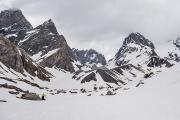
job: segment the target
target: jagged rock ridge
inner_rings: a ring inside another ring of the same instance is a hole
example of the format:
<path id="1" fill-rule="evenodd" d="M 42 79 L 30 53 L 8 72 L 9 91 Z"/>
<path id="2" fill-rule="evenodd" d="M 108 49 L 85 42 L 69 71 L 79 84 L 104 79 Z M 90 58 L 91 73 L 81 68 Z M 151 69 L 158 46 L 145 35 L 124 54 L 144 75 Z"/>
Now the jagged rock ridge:
<path id="1" fill-rule="evenodd" d="M 104 65 L 106 64 L 106 60 L 104 56 L 105 55 L 103 55 L 92 49 L 86 50 L 79 50 L 74 48 L 72 49 L 74 54 L 75 54 L 75 58 L 79 61 L 80 61 L 81 64 L 94 64 L 92 65 L 96 64 L 95 65 L 99 64 Z"/>

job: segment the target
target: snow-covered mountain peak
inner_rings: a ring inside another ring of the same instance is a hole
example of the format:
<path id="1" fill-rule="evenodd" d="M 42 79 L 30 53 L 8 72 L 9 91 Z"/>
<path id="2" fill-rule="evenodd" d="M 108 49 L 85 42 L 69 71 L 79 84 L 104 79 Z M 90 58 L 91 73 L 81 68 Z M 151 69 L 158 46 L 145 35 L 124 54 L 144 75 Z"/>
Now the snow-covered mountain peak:
<path id="1" fill-rule="evenodd" d="M 53 25 L 54 27 L 54 23 L 52 19 L 49 19 L 42 24 L 45 26 Z"/>
<path id="2" fill-rule="evenodd" d="M 127 64 L 136 64 L 134 65 L 141 64 L 139 65 L 143 64 L 148 61 L 151 56 L 157 56 L 157 55 L 154 50 L 155 48 L 152 42 L 147 39 L 142 35 L 139 33 L 132 33 L 127 37 L 126 37 L 124 41 L 122 46 L 121 46 L 119 50 L 116 54 L 112 61 L 115 61 L 115 64 L 119 66 Z"/>

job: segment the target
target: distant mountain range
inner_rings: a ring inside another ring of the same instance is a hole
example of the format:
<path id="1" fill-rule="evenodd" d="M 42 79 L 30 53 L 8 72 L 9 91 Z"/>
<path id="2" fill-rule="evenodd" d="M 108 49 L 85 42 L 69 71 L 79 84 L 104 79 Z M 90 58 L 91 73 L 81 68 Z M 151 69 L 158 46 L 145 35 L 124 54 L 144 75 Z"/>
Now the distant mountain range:
<path id="1" fill-rule="evenodd" d="M 143 81 L 156 74 L 164 69 L 169 69 L 180 60 L 179 47 L 179 43 L 178 39 L 175 43 L 167 43 L 173 46 L 170 51 L 167 51 L 168 55 L 162 58 L 157 53 L 154 44 L 149 40 L 139 33 L 132 33 L 127 36 L 119 50 L 111 60 L 107 62 L 104 55 L 92 49 L 86 50 L 80 50 L 76 48 L 71 48 L 68 44 L 64 36 L 58 33 L 54 22 L 50 19 L 46 21 L 42 24 L 34 28 L 32 26 L 19 9 L 8 9 L 10 10 L 5 10 L 0 13 L 0 61 L 0 80 L 5 82 L 0 83 L 0 88 L 13 89 L 20 93 L 29 93 L 17 86 L 19 82 L 26 83 L 32 87 L 36 87 L 46 89 L 49 91 L 50 87 L 45 86 L 44 88 L 39 84 L 37 80 L 50 81 L 49 85 L 55 78 L 58 79 L 59 74 L 62 76 L 70 75 L 73 81 L 80 83 L 79 89 L 81 93 L 84 85 L 89 85 L 93 83 L 92 88 L 95 91 L 104 89 L 113 95 L 118 89 L 128 89 L 132 87 L 137 87 L 143 83 Z M 77 92 L 71 90 L 70 93 Z M 83 89 L 84 91 L 88 91 Z"/>

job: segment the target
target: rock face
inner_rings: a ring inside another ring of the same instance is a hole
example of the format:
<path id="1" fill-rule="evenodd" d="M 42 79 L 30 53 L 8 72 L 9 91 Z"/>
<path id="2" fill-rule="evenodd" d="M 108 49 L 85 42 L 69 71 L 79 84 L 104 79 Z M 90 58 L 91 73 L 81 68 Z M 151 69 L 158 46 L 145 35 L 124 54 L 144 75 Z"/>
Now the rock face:
<path id="1" fill-rule="evenodd" d="M 82 79 L 81 83 L 89 82 L 93 80 L 96 81 L 97 81 L 96 76 L 95 78 L 96 74 L 93 72 L 91 73 L 84 78 Z"/>
<path id="2" fill-rule="evenodd" d="M 105 55 L 103 55 L 92 49 L 86 50 L 79 50 L 74 48 L 72 49 L 76 59 L 79 61 L 80 61 L 81 64 L 99 64 L 104 65 L 106 64 L 106 60 L 104 56 Z"/>
<path id="3" fill-rule="evenodd" d="M 99 69 L 95 72 L 99 73 L 102 78 L 105 82 L 113 83 L 117 84 L 118 80 L 113 77 L 114 75 L 112 71 L 111 73 L 111 70 L 106 69 L 108 70 L 100 69 Z"/>
<path id="4" fill-rule="evenodd" d="M 33 76 L 37 76 L 39 78 L 43 80 L 50 80 L 51 74 L 48 72 L 43 68 L 37 64 L 33 62 L 33 60 L 27 55 L 25 51 L 19 49 L 12 43 L 9 40 L 2 36 L 0 36 L 0 54 L 1 54 L 0 58 L 0 62 L 2 62 L 6 67 L 11 68 L 16 71 L 23 74 L 24 72 L 25 71 L 26 71 Z"/>
<path id="5" fill-rule="evenodd" d="M 43 24 L 38 26 L 32 30 L 27 32 L 25 37 L 24 40 L 20 41 L 21 42 L 17 45 L 22 48 L 31 56 L 40 52 L 43 52 L 40 54 L 44 55 L 48 53 L 50 51 L 54 49 L 59 48 L 61 43 L 64 39 L 62 35 L 61 37 L 57 32 L 56 28 L 52 20 L 49 20 L 43 23 Z"/>
<path id="6" fill-rule="evenodd" d="M 32 27 L 32 26 L 26 19 L 23 15 L 21 11 L 22 10 L 16 9 L 8 9 L 10 10 L 5 10 L 0 13 L 0 33 L 4 34 L 5 35 L 9 38 L 9 40 L 17 45 L 20 40 L 24 38 L 26 32 L 34 27 Z"/>
<path id="7" fill-rule="evenodd" d="M 28 54 L 32 56 L 32 58 L 42 66 L 45 67 L 51 67 L 49 68 L 55 67 L 63 69 L 67 71 L 74 72 L 74 68 L 72 64 L 75 58 L 71 49 L 68 45 L 63 35 L 59 35 L 54 24 L 51 19 L 38 26 L 32 30 L 27 32 L 27 34 L 23 40 L 19 42 L 18 46 L 26 51 Z"/>
<path id="8" fill-rule="evenodd" d="M 15 45 L 13 44 L 7 39 L 2 36 L 0 36 L 0 61 L 9 68 L 11 68 L 18 72 L 23 73 L 24 69 L 23 71 L 23 63 L 19 52 Z"/>

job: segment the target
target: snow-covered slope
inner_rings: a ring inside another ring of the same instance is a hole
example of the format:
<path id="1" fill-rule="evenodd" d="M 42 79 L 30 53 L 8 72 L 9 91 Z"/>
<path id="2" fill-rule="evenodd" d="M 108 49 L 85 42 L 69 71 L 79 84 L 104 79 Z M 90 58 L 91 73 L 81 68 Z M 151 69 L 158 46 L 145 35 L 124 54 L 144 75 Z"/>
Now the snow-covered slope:
<path id="1" fill-rule="evenodd" d="M 79 96 L 70 95 L 72 96 L 56 95 L 52 96 L 47 94 L 47 100 L 40 102 L 34 102 L 21 100 L 17 100 L 12 96 L 7 95 L 6 91 L 1 89 L 0 98 L 9 101 L 6 103 L 0 103 L 1 105 L 0 111 L 2 120 L 12 120 L 16 119 L 37 120 L 41 119 L 46 120 L 52 119 L 55 120 L 63 119 L 64 120 L 85 120 L 83 119 L 90 120 L 107 120 L 111 119 L 116 120 L 173 120 L 180 120 L 180 99 L 179 95 L 180 87 L 180 77 L 178 77 L 180 72 L 180 67 L 179 63 L 169 69 L 167 69 L 157 75 L 150 78 L 145 81 L 144 85 L 131 89 L 118 92 L 116 96 L 110 96 L 112 97 L 106 96 L 101 97 L 99 96 L 90 96 L 92 97 L 77 95 Z"/>

